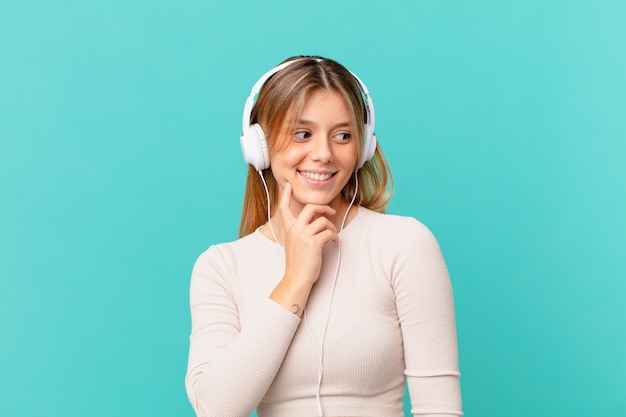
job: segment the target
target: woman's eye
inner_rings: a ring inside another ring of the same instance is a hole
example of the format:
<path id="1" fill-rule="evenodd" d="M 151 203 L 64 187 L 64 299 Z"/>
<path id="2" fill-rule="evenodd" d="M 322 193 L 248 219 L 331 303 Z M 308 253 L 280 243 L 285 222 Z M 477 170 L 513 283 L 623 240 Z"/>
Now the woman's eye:
<path id="1" fill-rule="evenodd" d="M 341 132 L 334 136 L 337 138 L 342 141 L 347 141 L 351 139 L 351 134 L 347 132 Z"/>
<path id="2" fill-rule="evenodd" d="M 298 139 L 306 139 L 310 137 L 310 133 L 306 131 L 297 131 L 294 136 Z"/>

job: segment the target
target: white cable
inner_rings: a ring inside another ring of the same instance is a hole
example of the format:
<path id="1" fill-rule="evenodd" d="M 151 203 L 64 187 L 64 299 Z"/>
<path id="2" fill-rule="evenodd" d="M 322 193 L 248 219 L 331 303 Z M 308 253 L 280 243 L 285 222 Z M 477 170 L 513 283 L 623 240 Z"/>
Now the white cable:
<path id="1" fill-rule="evenodd" d="M 265 180 L 262 174 L 261 170 L 256 171 L 258 172 L 260 176 L 263 183 L 266 194 L 267 200 L 267 204 L 268 222 L 271 233 L 274 239 L 274 241 L 278 246 L 282 251 L 282 249 L 274 231 L 272 226 L 271 217 L 270 202 L 270 198 L 268 188 Z"/>
<path id="2" fill-rule="evenodd" d="M 323 352 L 325 337 L 329 321 L 336 284 L 340 265 L 341 255 L 341 238 L 345 223 L 350 209 L 354 203 L 358 190 L 358 169 L 355 173 L 355 191 L 351 201 L 343 217 L 339 233 L 338 256 L 337 263 L 331 289 L 326 318 L 321 337 L 321 343 L 318 344 L 308 324 L 307 318 L 305 309 L 303 314 L 306 328 L 309 335 L 313 341 L 319 355 L 319 369 L 316 396 L 317 408 L 319 417 L 323 417 L 323 412 L 321 404 L 320 391 L 323 374 Z"/>
<path id="3" fill-rule="evenodd" d="M 341 237 L 348 214 L 355 201 L 358 190 L 358 170 L 354 173 L 355 179 L 355 191 L 348 207 L 343 217 L 340 228 L 339 235 L 338 251 L 337 262 L 333 279 L 326 318 L 321 337 L 321 343 L 318 344 L 308 324 L 306 310 L 304 311 L 303 315 L 306 328 L 309 335 L 313 341 L 319 356 L 319 369 L 316 394 L 317 409 L 319 417 L 323 417 L 323 412 L 321 404 L 320 391 L 323 374 L 323 351 L 324 343 L 332 306 L 332 302 L 334 295 L 340 264 L 341 256 Z M 272 226 L 271 219 L 270 197 L 267 185 L 260 169 L 258 172 L 264 185 L 267 199 L 268 213 L 268 222 L 271 233 L 277 246 L 282 249 L 274 231 Z"/>

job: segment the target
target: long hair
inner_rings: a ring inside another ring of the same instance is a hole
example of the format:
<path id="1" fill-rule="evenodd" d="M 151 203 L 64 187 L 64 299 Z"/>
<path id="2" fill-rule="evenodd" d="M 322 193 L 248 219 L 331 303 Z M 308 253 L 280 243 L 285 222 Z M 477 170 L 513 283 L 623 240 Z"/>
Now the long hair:
<path id="1" fill-rule="evenodd" d="M 333 60 L 310 56 L 295 56 L 283 62 L 298 60 L 270 77 L 262 87 L 251 113 L 250 124 L 259 123 L 266 136 L 269 155 L 285 149 L 289 146 L 290 140 L 283 132 L 292 130 L 309 93 L 317 89 L 333 90 L 339 92 L 347 103 L 356 132 L 355 138 L 358 148 L 357 167 L 360 163 L 363 133 L 366 116 L 366 107 L 360 87 L 356 79 L 345 67 Z M 393 188 L 392 173 L 378 144 L 374 156 L 359 169 L 357 174 L 359 183 L 355 203 L 375 211 L 383 213 L 390 199 Z M 239 236 L 243 237 L 253 232 L 267 221 L 267 200 L 262 180 L 254 168 L 249 165 L 240 225 Z M 278 200 L 278 187 L 270 167 L 260 172 L 267 183 L 271 207 L 275 208 Z M 341 192 L 343 198 L 350 201 L 355 191 L 355 182 L 350 179 Z"/>

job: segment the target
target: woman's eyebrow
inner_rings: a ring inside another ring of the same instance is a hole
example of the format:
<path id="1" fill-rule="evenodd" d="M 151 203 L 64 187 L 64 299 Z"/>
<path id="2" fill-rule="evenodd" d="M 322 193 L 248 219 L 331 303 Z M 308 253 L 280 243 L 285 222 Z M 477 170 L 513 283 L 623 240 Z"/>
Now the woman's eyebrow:
<path id="1" fill-rule="evenodd" d="M 315 122 L 304 119 L 299 119 L 296 124 L 312 126 L 310 125 L 316 125 L 316 123 Z M 344 127 L 351 127 L 352 123 L 348 121 L 344 121 L 346 122 L 340 122 L 332 126 L 333 128 Z"/>

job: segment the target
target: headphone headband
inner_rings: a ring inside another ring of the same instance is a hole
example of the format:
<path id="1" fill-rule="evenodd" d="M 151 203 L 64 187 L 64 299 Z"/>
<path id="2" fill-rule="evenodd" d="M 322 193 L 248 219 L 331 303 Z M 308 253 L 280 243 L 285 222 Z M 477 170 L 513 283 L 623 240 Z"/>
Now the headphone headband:
<path id="1" fill-rule="evenodd" d="M 253 86 L 251 92 L 246 101 L 244 108 L 243 116 L 242 121 L 242 131 L 245 132 L 250 126 L 250 118 L 255 99 L 258 94 L 266 81 L 272 76 L 286 67 L 294 63 L 302 60 L 301 58 L 296 60 L 288 61 L 281 64 L 271 69 L 261 76 Z"/>
<path id="2" fill-rule="evenodd" d="M 249 164 L 253 165 L 258 172 L 269 167 L 270 165 L 266 139 L 263 130 L 259 124 L 250 124 L 250 119 L 255 99 L 268 79 L 290 65 L 297 62 L 309 59 L 314 59 L 318 62 L 322 62 L 322 58 L 300 58 L 285 62 L 271 69 L 261 76 L 253 86 L 250 94 L 245 103 L 242 118 L 242 134 L 240 142 L 245 161 Z M 357 82 L 364 98 L 367 118 L 364 128 L 362 144 L 361 165 L 357 168 L 360 168 L 373 157 L 376 147 L 376 138 L 374 134 L 375 118 L 374 106 L 368 90 L 366 86 L 357 75 L 348 70 Z"/>

